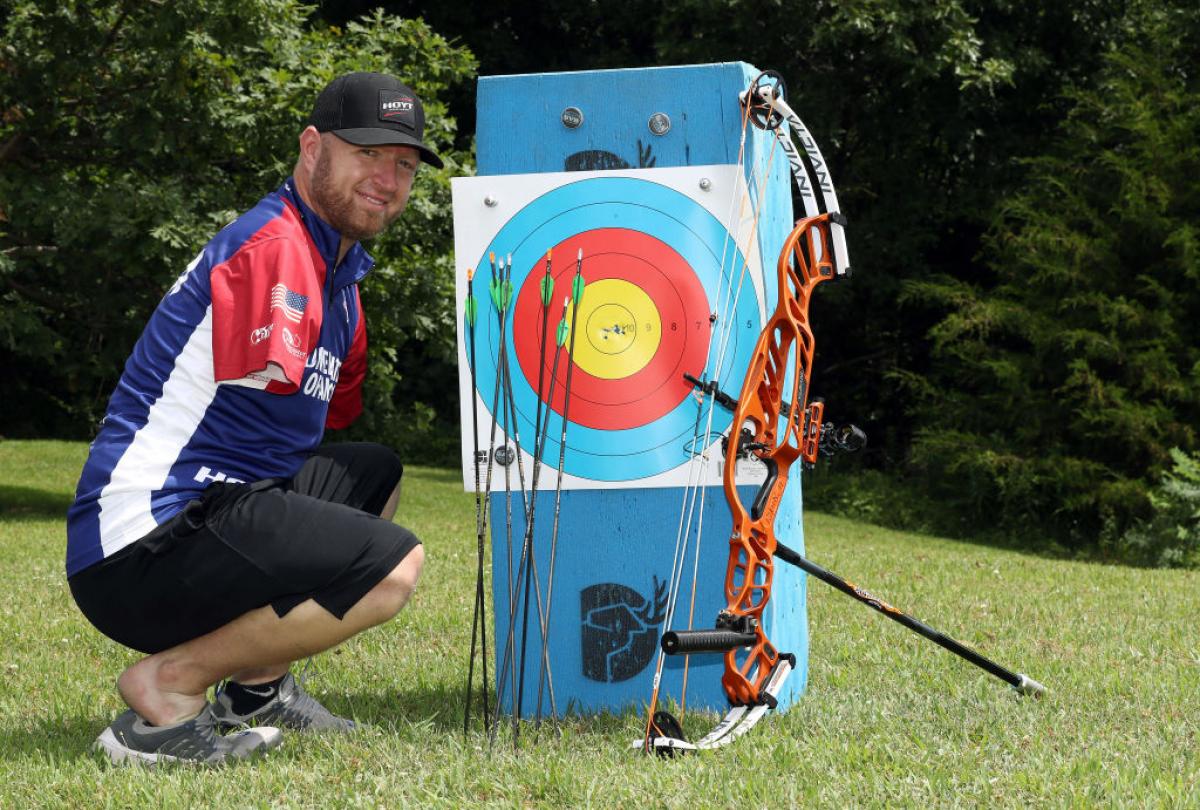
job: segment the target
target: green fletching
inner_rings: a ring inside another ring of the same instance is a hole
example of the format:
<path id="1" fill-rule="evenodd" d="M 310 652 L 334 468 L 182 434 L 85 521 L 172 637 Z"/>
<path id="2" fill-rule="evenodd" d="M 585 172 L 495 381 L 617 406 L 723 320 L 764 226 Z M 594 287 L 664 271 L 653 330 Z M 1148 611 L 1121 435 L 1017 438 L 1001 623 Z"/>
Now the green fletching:
<path id="1" fill-rule="evenodd" d="M 494 305 L 498 310 L 502 310 L 504 308 L 501 301 L 502 291 L 502 287 L 501 282 L 497 280 L 493 280 L 489 286 L 489 293 Z"/>
<path id="2" fill-rule="evenodd" d="M 503 282 L 503 289 L 501 295 L 501 299 L 502 309 L 507 309 L 512 300 L 513 294 L 513 285 L 511 281 L 507 280 Z"/>
<path id="3" fill-rule="evenodd" d="M 549 307 L 552 299 L 554 284 L 554 278 L 547 272 L 541 282 L 541 295 L 544 306 Z"/>
<path id="4" fill-rule="evenodd" d="M 557 327 L 556 337 L 557 345 L 561 347 L 565 345 L 570 330 L 566 317 L 564 317 Z"/>
<path id="5" fill-rule="evenodd" d="M 465 313 L 467 321 L 471 326 L 475 325 L 477 313 L 477 301 L 473 296 L 469 296 L 466 300 L 465 309 Z"/>
<path id="6" fill-rule="evenodd" d="M 585 281 L 581 273 L 577 273 L 574 279 L 572 287 L 572 297 L 576 302 L 581 300 L 585 285 Z"/>

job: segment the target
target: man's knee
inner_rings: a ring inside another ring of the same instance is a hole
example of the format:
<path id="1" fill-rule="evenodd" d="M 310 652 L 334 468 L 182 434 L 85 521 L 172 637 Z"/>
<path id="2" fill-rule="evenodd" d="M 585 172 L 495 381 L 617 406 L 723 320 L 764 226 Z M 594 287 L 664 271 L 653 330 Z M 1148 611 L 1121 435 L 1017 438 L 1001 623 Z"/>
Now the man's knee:
<path id="1" fill-rule="evenodd" d="M 403 559 L 382 581 L 376 585 L 372 592 L 380 603 L 381 611 L 387 614 L 387 619 L 395 615 L 408 601 L 415 589 L 423 567 L 424 557 L 423 545 L 417 544 Z"/>

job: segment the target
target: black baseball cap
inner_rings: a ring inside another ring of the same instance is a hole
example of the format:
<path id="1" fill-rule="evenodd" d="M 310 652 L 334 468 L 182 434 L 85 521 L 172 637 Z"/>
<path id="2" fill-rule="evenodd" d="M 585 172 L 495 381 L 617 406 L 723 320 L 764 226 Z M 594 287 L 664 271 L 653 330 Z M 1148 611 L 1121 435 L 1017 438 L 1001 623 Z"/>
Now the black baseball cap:
<path id="1" fill-rule="evenodd" d="M 320 132 L 332 132 L 347 142 L 357 145 L 404 145 L 416 148 L 422 161 L 438 168 L 443 168 L 443 161 L 422 141 L 425 118 L 421 101 L 411 89 L 393 77 L 381 73 L 357 72 L 335 78 L 319 94 L 308 122 Z"/>

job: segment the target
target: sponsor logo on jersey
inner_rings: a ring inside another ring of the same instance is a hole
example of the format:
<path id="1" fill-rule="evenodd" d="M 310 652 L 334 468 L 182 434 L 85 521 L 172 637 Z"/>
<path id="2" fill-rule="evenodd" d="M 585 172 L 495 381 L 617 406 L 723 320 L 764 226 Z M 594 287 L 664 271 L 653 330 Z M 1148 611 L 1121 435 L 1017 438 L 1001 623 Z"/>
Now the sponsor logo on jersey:
<path id="1" fill-rule="evenodd" d="M 302 358 L 306 356 L 303 347 L 303 340 L 285 326 L 282 331 L 283 340 L 288 352 L 294 356 Z"/>
<path id="2" fill-rule="evenodd" d="M 179 291 L 190 275 L 200 263 L 204 256 L 203 249 L 186 267 L 182 273 L 177 278 L 164 297 L 168 297 Z"/>
<path id="3" fill-rule="evenodd" d="M 306 364 L 306 369 L 312 369 L 304 382 L 303 393 L 326 402 L 331 400 L 340 375 L 340 370 L 343 361 L 322 347 L 318 347 L 309 357 Z"/>
<path id="4" fill-rule="evenodd" d="M 220 482 L 233 483 L 244 483 L 246 481 L 229 476 L 225 472 L 215 471 L 207 466 L 201 466 L 193 478 L 194 481 L 203 484 L 207 484 Z"/>
<path id="5" fill-rule="evenodd" d="M 274 323 L 253 330 L 250 335 L 250 341 L 252 345 L 257 345 L 270 337 L 273 331 Z"/>

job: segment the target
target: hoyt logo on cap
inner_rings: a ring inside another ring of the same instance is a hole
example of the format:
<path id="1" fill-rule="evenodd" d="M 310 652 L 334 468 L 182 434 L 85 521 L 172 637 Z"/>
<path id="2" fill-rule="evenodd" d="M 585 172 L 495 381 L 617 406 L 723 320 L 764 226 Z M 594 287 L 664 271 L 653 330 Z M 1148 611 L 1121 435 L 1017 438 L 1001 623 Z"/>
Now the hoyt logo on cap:
<path id="1" fill-rule="evenodd" d="M 360 146 L 393 145 L 411 146 L 419 152 L 421 160 L 440 169 L 444 163 L 422 140 L 425 120 L 422 102 L 411 89 L 393 77 L 384 74 L 363 72 L 339 76 L 324 88 L 317 98 L 309 123 L 321 132 L 331 132 L 347 142 Z"/>
<path id="2" fill-rule="evenodd" d="M 380 120 L 385 121 L 399 123 L 411 129 L 414 125 L 415 100 L 413 96 L 390 90 L 383 89 L 379 91 Z"/>

